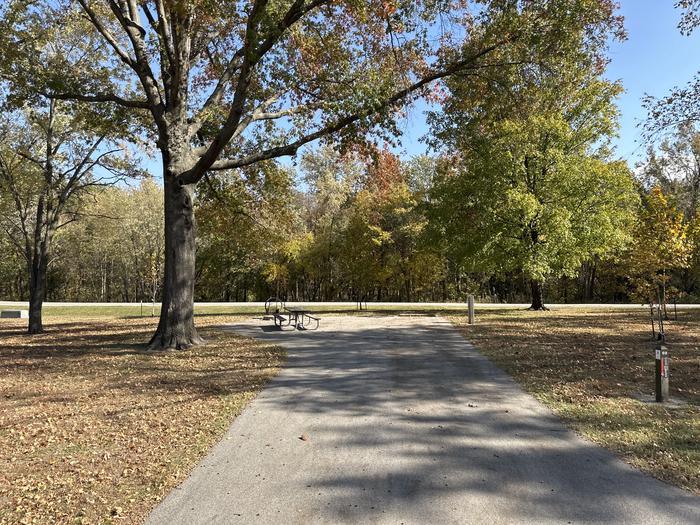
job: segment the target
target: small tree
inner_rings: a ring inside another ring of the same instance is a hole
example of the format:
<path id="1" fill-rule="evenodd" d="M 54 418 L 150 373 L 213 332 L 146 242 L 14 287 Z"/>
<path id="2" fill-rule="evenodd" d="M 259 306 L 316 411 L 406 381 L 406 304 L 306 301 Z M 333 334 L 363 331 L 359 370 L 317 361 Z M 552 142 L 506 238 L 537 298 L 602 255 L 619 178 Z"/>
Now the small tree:
<path id="1" fill-rule="evenodd" d="M 42 307 L 46 292 L 47 270 L 51 262 L 55 232 L 81 217 L 81 198 L 92 188 L 116 183 L 137 173 L 120 146 L 109 140 L 110 127 L 99 128 L 100 117 L 88 112 L 76 111 L 67 103 L 43 97 L 30 109 L 26 108 L 7 114 L 0 130 L 0 199 L 10 202 L 3 208 L 7 211 L 0 219 L 9 237 L 25 261 L 29 278 L 29 334 L 43 332 Z"/>
<path id="2" fill-rule="evenodd" d="M 689 237 L 689 226 L 685 221 L 682 212 L 677 210 L 658 186 L 654 186 L 644 198 L 639 214 L 634 234 L 634 242 L 628 255 L 629 274 L 637 297 L 651 304 L 657 303 L 665 308 L 669 281 L 671 277 L 671 271 L 688 267 L 693 247 Z"/>
<path id="3" fill-rule="evenodd" d="M 72 82 L 68 64 L 78 64 L 82 67 L 101 58 L 101 53 L 94 38 L 87 37 L 85 21 L 72 19 L 53 9 L 44 18 L 33 6 L 34 2 L 6 2 L 0 8 L 0 91 L 3 95 L 0 127 L 0 198 L 11 201 L 11 211 L 2 217 L 7 233 L 25 260 L 29 278 L 29 334 L 42 332 L 42 306 L 46 292 L 46 276 L 51 260 L 55 234 L 61 228 L 81 216 L 81 198 L 92 188 L 112 184 L 138 173 L 121 141 L 132 137 L 119 109 L 115 107 L 84 107 L 72 101 L 62 101 L 50 96 L 37 86 L 37 80 L 51 77 L 54 82 Z"/>

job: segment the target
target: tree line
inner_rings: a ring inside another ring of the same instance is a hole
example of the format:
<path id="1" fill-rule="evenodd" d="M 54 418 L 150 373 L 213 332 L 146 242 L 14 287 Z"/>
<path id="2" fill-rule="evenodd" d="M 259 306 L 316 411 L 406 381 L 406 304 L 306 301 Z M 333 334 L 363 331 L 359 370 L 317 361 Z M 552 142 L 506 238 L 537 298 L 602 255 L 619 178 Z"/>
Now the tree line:
<path id="1" fill-rule="evenodd" d="M 679 300 L 695 302 L 700 298 L 700 226 L 692 193 L 700 169 L 690 170 L 684 178 L 676 173 L 669 146 L 700 144 L 700 134 L 684 129 L 639 166 L 636 174 L 617 162 L 606 168 L 608 179 L 595 172 L 596 182 L 608 188 L 592 195 L 587 186 L 565 201 L 550 188 L 541 214 L 557 218 L 539 228 L 541 234 L 553 244 L 536 260 L 529 251 L 532 235 L 513 235 L 514 222 L 523 218 L 521 206 L 507 207 L 509 197 L 497 186 L 489 197 L 485 188 L 454 188 L 463 183 L 449 159 L 426 155 L 404 161 L 385 149 L 341 154 L 328 146 L 305 152 L 298 167 L 269 162 L 247 171 L 246 177 L 222 177 L 198 191 L 195 210 L 199 237 L 196 253 L 196 299 L 202 301 L 262 301 L 272 296 L 295 301 L 463 301 L 467 294 L 475 294 L 480 300 L 498 302 L 533 302 L 533 307 L 544 307 L 543 297 L 552 302 L 656 302 Z M 156 303 L 161 300 L 164 263 L 162 225 L 163 189 L 157 181 L 147 177 L 136 185 L 96 188 L 81 205 L 80 218 L 59 230 L 47 274 L 46 299 L 60 301 L 137 302 Z M 28 300 L 29 285 L 21 254 L 6 231 L 0 241 L 6 249 L 0 273 L 2 299 Z M 531 264 L 539 269 L 541 290 L 533 295 Z M 497 200 L 498 216 L 489 203 L 481 208 L 468 202 L 476 198 Z M 582 205 L 589 216 L 562 223 L 561 216 L 578 212 Z M 475 173 L 468 174 L 469 185 L 479 183 Z M 521 200 L 532 195 L 523 183 Z M 556 191 L 574 191 L 570 185 L 561 185 Z"/>
<path id="2" fill-rule="evenodd" d="M 568 293 L 566 283 L 577 278 L 587 282 L 588 296 L 603 276 L 616 276 L 622 260 L 645 259 L 622 276 L 644 294 L 670 291 L 676 271 L 691 272 L 693 212 L 680 216 L 660 174 L 652 186 L 639 185 L 608 147 L 618 125 L 614 99 L 621 87 L 603 77 L 609 40 L 625 36 L 614 1 L 553 0 L 401 1 L 257 0 L 235 3 L 205 0 L 9 0 L 0 7 L 0 90 L 2 105 L 0 176 L 6 294 L 30 298 L 30 333 L 41 332 L 41 304 L 46 297 L 157 298 L 161 303 L 159 325 L 149 344 L 151 348 L 183 348 L 201 342 L 194 324 L 194 298 L 261 298 L 269 294 L 298 298 L 412 299 L 457 298 L 468 289 L 509 299 L 529 293 L 533 308 L 544 308 L 544 294 Z M 407 108 L 420 97 L 434 102 L 429 137 L 434 155 L 404 164 L 376 144 L 392 143 Z M 661 101 L 647 101 L 658 128 L 668 130 L 669 115 L 694 96 L 691 88 Z M 650 234 L 653 258 L 634 242 L 665 218 L 671 221 L 674 242 Z M 159 160 L 163 189 L 142 183 L 144 155 Z M 691 31 L 697 19 L 695 2 L 680 2 L 686 13 L 681 30 Z M 279 159 L 302 155 L 299 171 Z M 160 190 L 161 208 L 151 204 Z"/>

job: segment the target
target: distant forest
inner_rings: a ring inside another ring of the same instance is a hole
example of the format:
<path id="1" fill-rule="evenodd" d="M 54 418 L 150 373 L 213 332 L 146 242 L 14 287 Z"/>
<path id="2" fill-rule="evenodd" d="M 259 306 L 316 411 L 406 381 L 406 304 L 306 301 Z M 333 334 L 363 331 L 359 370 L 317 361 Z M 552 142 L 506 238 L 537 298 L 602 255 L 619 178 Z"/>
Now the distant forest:
<path id="1" fill-rule="evenodd" d="M 523 215 L 522 205 L 474 199 L 475 188 L 461 186 L 466 175 L 457 172 L 447 158 L 422 156 L 404 162 L 384 149 L 340 154 L 328 147 L 306 152 L 297 168 L 268 162 L 239 174 L 219 178 L 199 186 L 195 211 L 198 231 L 196 299 L 200 301 L 259 301 L 275 296 L 294 301 L 463 301 L 468 293 L 485 302 L 530 302 L 533 276 L 541 279 L 545 302 L 656 302 L 662 289 L 669 300 L 696 302 L 700 297 L 700 230 L 696 216 L 700 184 L 700 135 L 686 127 L 656 150 L 650 148 L 646 161 L 633 170 L 617 167 L 613 178 L 615 223 L 587 226 L 599 238 L 587 239 L 560 209 L 551 212 L 557 219 L 538 233 L 547 250 L 542 250 L 542 261 L 533 261 L 533 238 L 519 226 L 509 229 L 504 214 L 515 224 Z M 96 188 L 82 197 L 79 214 L 56 233 L 54 250 L 48 269 L 46 299 L 54 301 L 159 302 L 163 268 L 163 194 L 158 182 L 146 176 L 140 183 Z M 7 228 L 0 237 L 0 297 L 5 300 L 28 299 L 27 265 Z M 584 213 L 603 215 L 612 211 L 594 208 Z M 562 201 L 549 203 L 550 208 L 568 206 Z"/>

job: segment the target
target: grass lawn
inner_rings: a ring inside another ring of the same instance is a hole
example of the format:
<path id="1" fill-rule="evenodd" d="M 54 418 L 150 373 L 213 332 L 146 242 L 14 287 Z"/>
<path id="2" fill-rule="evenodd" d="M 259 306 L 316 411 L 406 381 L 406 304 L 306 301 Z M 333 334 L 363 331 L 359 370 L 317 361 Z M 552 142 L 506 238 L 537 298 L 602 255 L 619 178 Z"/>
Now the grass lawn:
<path id="1" fill-rule="evenodd" d="M 215 327 L 236 319 L 220 315 L 198 317 L 198 325 L 208 344 L 183 352 L 146 353 L 143 345 L 154 328 L 154 318 L 117 319 L 104 312 L 89 311 L 90 316 L 103 315 L 101 319 L 86 317 L 87 312 L 75 309 L 69 316 L 45 316 L 46 334 L 30 337 L 24 334 L 26 320 L 1 320 L 0 325 L 0 523 L 139 523 L 170 489 L 180 483 L 205 452 L 221 437 L 233 419 L 279 367 L 285 356 L 281 349 L 230 334 Z"/>
<path id="2" fill-rule="evenodd" d="M 152 310 L 156 317 L 160 312 L 160 303 L 153 308 L 151 303 L 144 303 L 142 307 L 138 305 L 122 306 L 67 306 L 45 305 L 43 309 L 44 315 L 48 317 L 57 317 L 74 316 L 84 318 L 90 318 L 105 317 L 109 318 L 120 317 L 146 318 L 151 317 Z M 349 314 L 356 313 L 360 314 L 375 313 L 407 312 L 424 313 L 443 313 L 451 311 L 462 311 L 466 310 L 466 304 L 456 303 L 452 306 L 437 308 L 433 306 L 413 306 L 409 309 L 400 305 L 370 305 L 369 310 L 359 311 L 355 305 L 349 305 L 328 303 L 322 306 L 315 305 L 310 307 L 314 312 L 320 314 Z M 260 315 L 264 309 L 259 306 L 236 305 L 208 306 L 195 306 L 195 316 L 247 316 L 253 314 Z M 18 306 L 4 306 L 0 301 L 0 309 L 18 309 Z"/>
<path id="3" fill-rule="evenodd" d="M 157 303 L 154 308 L 151 303 L 144 303 L 142 307 L 138 305 L 124 306 L 64 306 L 46 305 L 43 310 L 44 314 L 51 317 L 68 316 L 95 317 L 138 317 L 146 318 L 151 317 L 152 311 L 156 317 L 160 314 L 160 303 Z M 258 314 L 263 310 L 259 307 L 243 306 L 220 307 L 197 307 L 195 311 L 195 315 L 243 315 Z"/>
<path id="4" fill-rule="evenodd" d="M 667 345 L 671 355 L 670 395 L 681 402 L 679 406 L 669 407 L 639 400 L 652 397 L 654 389 L 654 350 L 648 313 L 643 311 L 557 310 L 546 312 L 512 311 L 478 311 L 477 324 L 468 327 L 464 316 L 451 318 L 479 350 L 516 379 L 524 388 L 550 407 L 582 435 L 613 450 L 630 463 L 656 477 L 700 494 L 700 314 L 697 310 L 679 312 L 678 320 L 666 323 Z"/>

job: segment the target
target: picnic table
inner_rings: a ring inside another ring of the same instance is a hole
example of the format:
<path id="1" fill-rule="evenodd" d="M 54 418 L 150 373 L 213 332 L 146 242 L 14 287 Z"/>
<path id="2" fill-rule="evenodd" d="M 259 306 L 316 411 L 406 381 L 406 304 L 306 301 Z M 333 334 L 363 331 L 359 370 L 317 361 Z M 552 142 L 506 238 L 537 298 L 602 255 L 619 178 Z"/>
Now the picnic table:
<path id="1" fill-rule="evenodd" d="M 311 311 L 304 307 L 286 307 L 282 308 L 284 313 L 278 312 L 274 313 L 274 319 L 275 325 L 281 328 L 283 326 L 294 326 L 296 329 L 301 330 L 310 329 L 306 326 L 315 320 L 316 326 L 312 329 L 316 329 L 319 327 L 320 319 L 312 315 L 311 316 Z"/>

